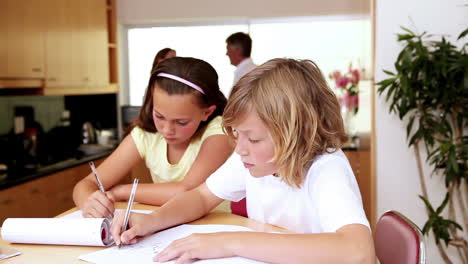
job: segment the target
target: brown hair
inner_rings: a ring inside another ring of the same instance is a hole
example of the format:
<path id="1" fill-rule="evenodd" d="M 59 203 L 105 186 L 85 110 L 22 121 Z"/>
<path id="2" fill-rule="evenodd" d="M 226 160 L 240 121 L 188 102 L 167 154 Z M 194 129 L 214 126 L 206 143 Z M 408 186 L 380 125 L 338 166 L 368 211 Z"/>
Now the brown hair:
<path id="1" fill-rule="evenodd" d="M 164 59 L 167 55 L 169 52 L 174 51 L 174 52 L 176 51 L 170 48 L 163 48 L 165 49 L 161 49 L 156 55 L 154 59 L 151 71 L 152 73 L 156 68 L 161 59 Z"/>
<path id="2" fill-rule="evenodd" d="M 215 117 L 222 114 L 227 101 L 224 95 L 220 90 L 218 83 L 218 76 L 214 68 L 208 63 L 200 59 L 181 57 L 175 57 L 162 61 L 151 74 L 148 86 L 144 97 L 144 101 L 138 117 L 130 128 L 130 131 L 134 126 L 138 126 L 144 130 L 150 132 L 157 132 L 154 122 L 152 113 L 153 109 L 153 92 L 156 85 L 165 91 L 170 95 L 177 94 L 193 94 L 197 99 L 198 104 L 202 107 L 208 107 L 212 105 L 216 105 L 216 109 L 207 120 L 201 123 L 197 131 L 204 127 Z M 203 90 L 205 95 L 196 90 L 180 82 L 167 78 L 156 76 L 162 72 L 177 76 L 197 85 Z"/>
<path id="3" fill-rule="evenodd" d="M 317 65 L 309 60 L 273 59 L 256 68 L 242 78 L 233 88 L 223 115 L 223 127 L 229 136 L 234 137 L 232 127 L 242 121 L 249 110 L 255 110 L 260 118 L 267 128 L 274 144 L 275 154 L 273 159 L 279 168 L 278 174 L 284 182 L 293 187 L 298 187 L 302 184 L 308 169 L 316 156 L 328 152 L 335 152 L 347 139 L 340 110 L 340 104 L 332 90 L 328 86 L 323 75 Z"/>

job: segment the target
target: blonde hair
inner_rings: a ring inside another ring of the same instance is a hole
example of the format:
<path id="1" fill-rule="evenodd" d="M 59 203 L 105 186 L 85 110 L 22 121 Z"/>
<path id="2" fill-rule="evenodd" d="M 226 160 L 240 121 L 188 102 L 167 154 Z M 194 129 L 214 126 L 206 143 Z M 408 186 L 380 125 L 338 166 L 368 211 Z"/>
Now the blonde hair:
<path id="1" fill-rule="evenodd" d="M 234 86 L 223 114 L 223 128 L 230 137 L 234 138 L 232 127 L 241 122 L 250 110 L 255 110 L 262 121 L 267 128 L 273 141 L 275 153 L 273 159 L 279 168 L 278 174 L 284 182 L 293 187 L 300 187 L 305 177 L 307 171 L 316 156 L 328 152 L 334 152 L 348 139 L 344 129 L 340 109 L 340 105 L 334 93 L 328 86 L 321 71 L 315 63 L 309 60 L 273 59 L 258 67 L 245 76 Z"/>

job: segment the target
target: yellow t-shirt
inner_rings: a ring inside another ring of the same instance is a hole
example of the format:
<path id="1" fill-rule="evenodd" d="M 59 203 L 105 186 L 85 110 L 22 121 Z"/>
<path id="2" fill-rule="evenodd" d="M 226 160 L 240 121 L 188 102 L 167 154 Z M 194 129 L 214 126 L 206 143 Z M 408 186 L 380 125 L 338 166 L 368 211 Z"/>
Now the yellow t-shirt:
<path id="1" fill-rule="evenodd" d="M 214 135 L 224 135 L 224 133 L 221 126 L 222 120 L 221 116 L 216 117 L 208 123 L 201 137 L 193 138 L 180 160 L 177 164 L 170 164 L 167 159 L 167 143 L 162 135 L 157 132 L 154 133 L 148 132 L 138 127 L 132 128 L 131 135 L 133 140 L 141 157 L 145 160 L 145 163 L 151 174 L 152 179 L 154 183 L 160 183 L 177 181 L 181 181 L 189 171 L 199 152 L 202 144 L 207 137 Z M 219 209 L 223 211 L 230 212 L 229 203 L 224 202 L 215 209 Z"/>

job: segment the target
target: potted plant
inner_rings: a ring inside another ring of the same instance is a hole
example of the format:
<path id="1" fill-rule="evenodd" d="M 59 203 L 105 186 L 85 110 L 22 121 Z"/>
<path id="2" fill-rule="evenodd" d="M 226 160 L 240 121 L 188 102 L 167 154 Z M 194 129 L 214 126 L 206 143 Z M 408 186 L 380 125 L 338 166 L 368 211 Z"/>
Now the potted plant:
<path id="1" fill-rule="evenodd" d="M 402 28 L 405 32 L 398 35 L 398 41 L 403 43 L 404 47 L 400 53 L 395 63 L 396 72 L 384 71 L 390 77 L 377 83 L 379 95 L 386 93 L 386 101 L 390 103 L 390 112 L 396 113 L 407 125 L 407 135 L 409 147 L 414 147 L 422 191 L 420 197 L 425 204 L 428 218 L 423 228 L 423 233 L 427 235 L 431 230 L 434 235 L 436 244 L 445 263 L 452 263 L 453 258 L 459 258 L 462 263 L 468 263 L 468 244 L 467 240 L 468 220 L 468 168 L 467 164 L 468 152 L 468 137 L 466 133 L 468 129 L 468 56 L 466 50 L 466 42 L 458 48 L 443 37 L 436 41 L 428 41 L 432 36 L 423 33 L 418 35 L 406 28 Z M 420 152 L 423 145 L 427 153 L 426 163 L 431 167 L 433 174 L 444 177 L 446 192 L 445 198 L 441 204 L 437 206 L 431 205 L 422 168 L 422 162 Z M 455 247 L 457 252 L 455 256 L 448 256 L 446 247 Z M 468 33 L 468 29 L 461 33 L 457 40 L 462 40 Z"/>

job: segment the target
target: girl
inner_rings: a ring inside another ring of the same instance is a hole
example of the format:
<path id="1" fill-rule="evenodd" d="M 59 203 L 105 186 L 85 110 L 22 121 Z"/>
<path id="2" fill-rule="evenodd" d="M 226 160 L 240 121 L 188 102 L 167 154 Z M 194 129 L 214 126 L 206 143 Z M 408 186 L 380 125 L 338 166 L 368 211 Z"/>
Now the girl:
<path id="1" fill-rule="evenodd" d="M 234 87 L 223 115 L 223 127 L 236 142 L 235 154 L 202 185 L 175 198 L 150 215 L 132 214 L 130 220 L 130 229 L 120 234 L 123 215 L 117 215 L 110 230 L 117 243 L 135 243 L 137 237 L 153 233 L 163 229 L 197 219 L 206 214 L 224 199 L 236 201 L 246 197 L 249 218 L 293 231 L 298 234 L 259 233 L 255 232 L 233 232 L 206 234 L 197 234 L 175 241 L 156 256 L 154 260 L 163 262 L 178 258 L 177 263 L 184 263 L 188 260 L 240 256 L 267 262 L 287 263 L 375 263 L 373 242 L 368 222 L 364 213 L 357 183 L 349 163 L 340 147 L 346 139 L 338 100 L 328 86 L 321 72 L 313 62 L 287 59 L 274 59 L 258 67 L 241 79 Z"/>
<path id="2" fill-rule="evenodd" d="M 99 191 L 95 177 L 91 173 L 75 186 L 73 196 L 76 205 L 82 210 L 85 217 L 104 217 L 114 213 L 114 202 L 128 199 L 131 191 L 131 185 L 117 185 L 123 179 L 135 165 L 144 160 L 151 173 L 154 184 L 140 184 L 134 201 L 160 206 L 178 194 L 196 187 L 205 181 L 207 177 L 226 161 L 232 152 L 232 146 L 221 128 L 221 115 L 226 104 L 226 99 L 219 89 L 217 73 L 212 66 L 200 59 L 175 57 L 162 62 L 151 75 L 140 114 L 130 135 L 126 136 L 119 146 L 98 168 L 104 188 L 108 192 L 104 193 Z"/>

